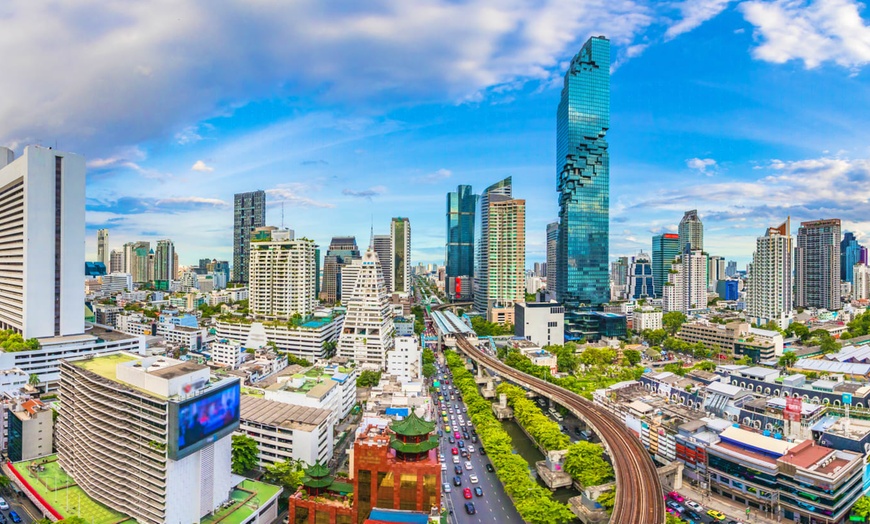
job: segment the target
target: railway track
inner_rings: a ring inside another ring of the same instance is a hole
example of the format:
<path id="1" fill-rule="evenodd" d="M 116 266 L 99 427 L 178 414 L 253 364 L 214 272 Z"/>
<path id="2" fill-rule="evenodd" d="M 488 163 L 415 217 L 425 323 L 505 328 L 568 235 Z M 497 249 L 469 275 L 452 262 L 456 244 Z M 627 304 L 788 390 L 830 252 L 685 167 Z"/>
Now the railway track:
<path id="1" fill-rule="evenodd" d="M 611 522 L 615 524 L 665 524 L 665 507 L 662 489 L 655 466 L 642 444 L 615 416 L 575 393 L 507 366 L 499 360 L 481 352 L 461 336 L 457 336 L 457 348 L 477 363 L 526 388 L 548 397 L 571 411 L 590 426 L 600 437 L 614 467 L 616 478 L 616 493 Z"/>

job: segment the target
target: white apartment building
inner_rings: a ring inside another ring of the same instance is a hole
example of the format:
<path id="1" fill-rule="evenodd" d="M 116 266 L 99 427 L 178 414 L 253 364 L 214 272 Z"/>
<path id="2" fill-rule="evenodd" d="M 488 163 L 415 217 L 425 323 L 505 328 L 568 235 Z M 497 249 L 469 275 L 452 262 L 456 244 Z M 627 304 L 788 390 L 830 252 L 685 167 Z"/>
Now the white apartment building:
<path id="1" fill-rule="evenodd" d="M 201 351 L 204 343 L 208 338 L 208 330 L 204 328 L 197 328 L 179 325 L 169 321 L 162 322 L 148 318 L 138 313 L 117 316 L 117 330 L 130 335 L 147 336 L 161 336 L 168 343 L 188 348 L 192 351 Z"/>
<path id="2" fill-rule="evenodd" d="M 261 326 L 268 341 L 275 343 L 276 349 L 307 360 L 312 361 L 326 357 L 325 343 L 337 341 L 343 324 L 344 316 L 341 312 L 330 310 L 327 314 L 313 316 L 298 326 L 291 326 L 286 323 L 253 323 L 241 318 L 236 322 L 219 321 L 215 324 L 216 340 L 224 339 L 242 343 L 247 341 L 251 330 Z"/>
<path id="3" fill-rule="evenodd" d="M 214 364 L 226 367 L 230 369 L 236 369 L 245 361 L 245 348 L 241 343 L 233 341 L 223 340 L 212 342 L 209 346 L 209 351 Z"/>
<path id="4" fill-rule="evenodd" d="M 764 236 L 757 238 L 756 249 L 749 270 L 748 288 L 746 294 L 746 312 L 748 320 L 757 325 L 763 325 L 773 320 L 783 330 L 790 324 L 793 315 L 792 240 L 790 233 L 790 222 L 788 218 L 784 223 L 775 228 L 769 228 Z"/>
<path id="5" fill-rule="evenodd" d="M 17 160 L 10 149 L 0 146 L 0 228 L 4 233 L 0 251 L 0 329 L 13 329 L 27 339 L 84 334 L 84 293 L 82 263 L 85 259 L 85 161 L 83 157 L 38 146 L 28 146 Z"/>
<path id="6" fill-rule="evenodd" d="M 859 300 L 864 299 L 870 299 L 870 266 L 859 263 L 854 265 L 853 270 L 852 292 L 854 298 Z"/>
<path id="7" fill-rule="evenodd" d="M 686 314 L 707 308 L 707 255 L 699 250 L 692 250 L 691 252 L 680 255 L 674 261 L 668 274 L 668 280 L 664 287 L 664 311 L 679 311 Z"/>
<path id="8" fill-rule="evenodd" d="M 231 435 L 239 426 L 239 382 L 234 378 L 212 381 L 207 367 L 162 357 L 141 358 L 130 354 L 117 354 L 62 364 L 61 389 L 64 416 L 59 418 L 56 430 L 59 464 L 91 498 L 142 523 L 197 522 L 227 501 L 235 482 L 231 473 Z M 201 410 L 213 413 L 208 423 L 202 423 L 197 415 Z"/>
<path id="9" fill-rule="evenodd" d="M 351 266 L 358 270 L 352 289 L 346 289 L 342 283 L 342 300 L 347 310 L 338 343 L 338 355 L 351 359 L 358 363 L 371 363 L 384 370 L 386 363 L 386 356 L 393 346 L 394 329 L 390 305 L 377 255 L 370 247 L 361 259 L 353 260 Z"/>
<path id="10" fill-rule="evenodd" d="M 315 241 L 305 238 L 295 239 L 293 230 L 270 228 L 257 228 L 252 234 L 249 271 L 250 309 L 255 315 L 271 319 L 289 318 L 296 314 L 307 316 L 314 311 L 316 301 L 315 290 L 316 282 Z"/>
<path id="11" fill-rule="evenodd" d="M 422 350 L 415 336 L 406 336 L 402 337 L 396 337 L 394 341 L 394 348 L 387 353 L 387 360 L 386 373 L 396 377 L 401 381 L 406 381 L 419 380 L 422 376 Z"/>
<path id="12" fill-rule="evenodd" d="M 241 399 L 241 418 L 238 433 L 250 436 L 257 442 L 259 454 L 259 466 L 264 468 L 272 464 L 285 461 L 301 460 L 310 465 L 320 462 L 325 465 L 332 458 L 334 447 L 334 429 L 330 424 L 330 410 L 300 406 L 244 395 Z"/>
<path id="13" fill-rule="evenodd" d="M 521 303 L 515 304 L 515 335 L 530 341 L 538 346 L 559 345 L 564 344 L 564 306 L 555 302 L 536 302 L 532 303 Z"/>
<path id="14" fill-rule="evenodd" d="M 129 290 L 133 290 L 133 284 L 132 275 L 125 273 L 111 273 L 102 277 L 102 286 L 101 290 L 104 295 L 109 296 Z"/>
<path id="15" fill-rule="evenodd" d="M 662 321 L 663 314 L 662 309 L 646 306 L 644 307 L 636 308 L 633 313 L 632 331 L 639 332 L 646 330 L 654 330 L 663 328 Z"/>
<path id="16" fill-rule="evenodd" d="M 323 409 L 330 411 L 329 420 L 330 429 L 349 414 L 356 402 L 356 380 L 360 374 L 357 368 L 344 368 L 334 365 L 323 367 L 316 366 L 293 375 L 280 375 L 274 378 L 275 382 L 264 389 L 264 395 L 267 400 L 305 407 Z"/>

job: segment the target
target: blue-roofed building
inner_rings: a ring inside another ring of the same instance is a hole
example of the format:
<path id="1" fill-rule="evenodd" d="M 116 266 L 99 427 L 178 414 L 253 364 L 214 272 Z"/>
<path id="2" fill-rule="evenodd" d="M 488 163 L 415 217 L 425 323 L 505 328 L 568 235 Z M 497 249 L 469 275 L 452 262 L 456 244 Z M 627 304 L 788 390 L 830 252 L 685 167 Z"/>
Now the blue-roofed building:
<path id="1" fill-rule="evenodd" d="M 430 514 L 404 510 L 397 510 L 374 508 L 371 512 L 368 519 L 364 521 L 364 524 L 426 524 L 430 522 Z"/>
<path id="2" fill-rule="evenodd" d="M 107 274 L 106 265 L 102 262 L 85 262 L 85 276 L 94 277 L 104 276 Z"/>

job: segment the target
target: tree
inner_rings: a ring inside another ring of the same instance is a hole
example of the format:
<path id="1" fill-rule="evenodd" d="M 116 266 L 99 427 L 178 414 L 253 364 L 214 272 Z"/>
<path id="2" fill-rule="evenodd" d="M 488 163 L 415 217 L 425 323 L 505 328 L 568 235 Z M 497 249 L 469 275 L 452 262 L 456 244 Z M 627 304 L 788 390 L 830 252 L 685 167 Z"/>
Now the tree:
<path id="1" fill-rule="evenodd" d="M 669 513 L 666 513 L 666 520 L 665 524 L 683 524 L 684 521 L 678 517 L 673 514 Z"/>
<path id="2" fill-rule="evenodd" d="M 716 370 L 716 365 L 714 362 L 707 360 L 697 363 L 694 367 L 695 369 L 704 370 L 702 371 L 712 372 Z"/>
<path id="3" fill-rule="evenodd" d="M 824 338 L 821 342 L 820 347 L 821 351 L 825 354 L 834 353 L 840 350 L 840 346 L 838 342 L 832 337 L 828 336 L 828 338 Z"/>
<path id="4" fill-rule="evenodd" d="M 735 362 L 736 364 L 750 366 L 754 363 L 751 357 L 747 355 L 741 358 Z"/>
<path id="5" fill-rule="evenodd" d="M 36 386 L 40 383 L 39 375 L 35 373 L 31 373 L 29 376 L 28 384 L 35 387 Z"/>
<path id="6" fill-rule="evenodd" d="M 852 508 L 852 514 L 865 518 L 870 518 L 870 497 L 866 496 L 861 496 L 855 503 Z"/>
<path id="7" fill-rule="evenodd" d="M 600 444 L 595 444 L 585 441 L 580 441 L 569 446 L 564 459 L 564 470 L 584 487 L 596 486 L 612 480 L 614 476 L 613 467 L 603 457 L 603 449 Z"/>
<path id="8" fill-rule="evenodd" d="M 663 342 L 667 336 L 667 332 L 663 329 L 657 329 L 655 330 L 645 330 L 643 334 L 644 340 L 649 343 L 650 346 L 660 346 Z"/>
<path id="9" fill-rule="evenodd" d="M 286 460 L 286 461 L 274 463 L 266 467 L 266 471 L 264 477 L 267 481 L 282 485 L 288 492 L 293 493 L 301 483 L 304 476 L 304 462 L 298 461 Z"/>
<path id="10" fill-rule="evenodd" d="M 422 369 L 423 376 L 426 378 L 430 378 L 436 374 L 437 370 L 436 366 L 432 363 L 424 363 Z"/>
<path id="11" fill-rule="evenodd" d="M 623 355 L 628 364 L 632 366 L 639 364 L 641 360 L 641 353 L 637 350 L 630 349 L 623 351 Z"/>
<path id="12" fill-rule="evenodd" d="M 231 453 L 232 467 L 232 472 L 238 474 L 242 474 L 255 468 L 259 462 L 257 441 L 247 435 L 232 435 L 232 449 Z"/>
<path id="13" fill-rule="evenodd" d="M 794 365 L 798 359 L 796 353 L 790 351 L 785 353 L 780 357 L 778 361 L 778 365 L 784 368 L 788 368 Z"/>
<path id="14" fill-rule="evenodd" d="M 423 364 L 434 364 L 435 360 L 435 356 L 433 351 L 428 348 L 424 348 L 422 355 L 422 360 Z"/>
<path id="15" fill-rule="evenodd" d="M 371 387 L 376 385 L 380 382 L 381 372 L 379 371 L 367 370 L 363 370 L 360 374 L 356 381 L 357 387 Z"/>
<path id="16" fill-rule="evenodd" d="M 686 315 L 678 311 L 671 311 L 664 314 L 662 318 L 662 324 L 665 330 L 671 335 L 675 335 L 682 325 L 687 319 Z"/>
<path id="17" fill-rule="evenodd" d="M 788 326 L 785 332 L 786 336 L 795 336 L 799 338 L 803 341 L 805 341 L 809 338 L 810 334 L 810 330 L 806 325 L 799 323 L 795 322 Z"/>
<path id="18" fill-rule="evenodd" d="M 596 501 L 603 507 L 608 511 L 612 511 L 615 504 L 615 489 L 606 491 L 601 494 Z"/>
<path id="19" fill-rule="evenodd" d="M 684 362 L 681 360 L 667 364 L 663 367 L 663 371 L 670 372 L 676 374 L 680 376 L 684 376 L 687 372 L 686 368 L 683 367 Z"/>

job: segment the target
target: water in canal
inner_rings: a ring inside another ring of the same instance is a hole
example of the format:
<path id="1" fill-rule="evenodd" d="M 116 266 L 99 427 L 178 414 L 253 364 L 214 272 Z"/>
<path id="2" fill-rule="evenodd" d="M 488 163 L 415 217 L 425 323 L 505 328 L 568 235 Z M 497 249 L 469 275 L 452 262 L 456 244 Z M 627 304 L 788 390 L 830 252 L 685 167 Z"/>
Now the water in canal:
<path id="1" fill-rule="evenodd" d="M 512 419 L 501 421 L 502 426 L 512 439 L 514 450 L 527 461 L 533 474 L 537 478 L 534 466 L 536 462 L 544 459 L 543 454 L 538 450 L 516 422 Z M 566 504 L 569 498 L 580 495 L 573 487 L 571 488 L 561 488 L 553 492 L 553 499 Z M 542 480 L 538 478 L 538 483 L 542 486 L 546 488 L 546 486 Z"/>

